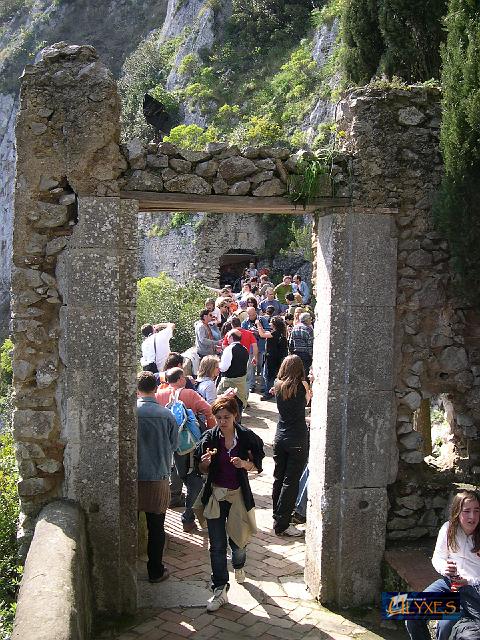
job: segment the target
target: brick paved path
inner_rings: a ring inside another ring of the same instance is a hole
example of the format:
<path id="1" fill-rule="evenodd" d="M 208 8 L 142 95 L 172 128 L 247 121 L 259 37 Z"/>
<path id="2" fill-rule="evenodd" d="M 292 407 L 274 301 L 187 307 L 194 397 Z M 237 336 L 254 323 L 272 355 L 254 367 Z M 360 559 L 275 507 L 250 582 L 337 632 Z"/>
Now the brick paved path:
<path id="1" fill-rule="evenodd" d="M 261 436 L 265 443 L 266 456 L 263 474 L 254 478 L 251 483 L 257 507 L 256 513 L 258 533 L 248 546 L 246 570 L 247 579 L 243 585 L 237 585 L 231 575 L 229 597 L 229 604 L 213 614 L 205 613 L 205 602 L 210 597 L 209 584 L 210 567 L 208 552 L 208 537 L 204 533 L 192 535 L 183 533 L 180 517 L 181 509 L 168 510 L 165 527 L 169 538 L 164 560 L 172 575 L 165 583 L 151 585 L 147 579 L 145 560 L 139 561 L 139 612 L 135 624 L 121 632 L 105 631 L 97 637 L 121 640 L 177 640 L 190 637 L 198 639 L 228 640 L 241 637 L 268 640 L 330 639 L 335 640 L 373 640 L 383 638 L 405 638 L 402 632 L 380 628 L 377 611 L 369 610 L 359 625 L 343 612 L 339 615 L 325 609 L 312 599 L 303 582 L 305 540 L 280 538 L 272 534 L 271 492 L 273 469 L 272 450 L 271 446 L 275 430 L 276 407 L 274 402 L 261 402 L 255 393 L 242 422 Z"/>

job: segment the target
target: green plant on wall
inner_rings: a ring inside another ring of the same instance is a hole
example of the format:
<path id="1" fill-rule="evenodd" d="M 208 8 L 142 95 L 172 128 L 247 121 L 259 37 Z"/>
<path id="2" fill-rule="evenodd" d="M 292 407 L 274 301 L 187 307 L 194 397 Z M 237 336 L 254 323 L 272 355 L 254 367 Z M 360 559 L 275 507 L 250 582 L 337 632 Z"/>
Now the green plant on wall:
<path id="1" fill-rule="evenodd" d="M 8 337 L 0 348 L 0 497 L 0 640 L 5 640 L 9 637 L 15 612 L 15 600 L 22 569 L 18 566 L 16 537 L 19 511 L 19 502 L 17 490 L 18 474 L 14 450 L 11 419 L 12 405 L 11 401 L 12 395 L 12 369 L 11 356 L 13 348 L 13 343 Z"/>

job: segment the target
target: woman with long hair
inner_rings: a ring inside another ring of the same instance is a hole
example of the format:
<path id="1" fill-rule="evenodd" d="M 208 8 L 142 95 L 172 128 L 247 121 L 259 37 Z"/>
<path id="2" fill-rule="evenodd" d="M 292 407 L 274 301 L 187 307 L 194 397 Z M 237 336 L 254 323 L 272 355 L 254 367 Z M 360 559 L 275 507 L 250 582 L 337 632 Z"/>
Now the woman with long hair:
<path id="1" fill-rule="evenodd" d="M 480 618 L 480 596 L 477 589 L 480 583 L 480 497 L 477 492 L 469 490 L 462 490 L 455 495 L 451 504 L 449 521 L 444 523 L 439 531 L 433 556 L 432 563 L 435 569 L 442 577 L 424 589 L 425 592 L 448 593 L 459 591 L 461 604 L 463 609 L 468 609 L 467 615 L 471 618 Z M 412 640 L 431 640 L 426 620 L 407 620 L 406 624 L 407 630 Z M 456 620 L 438 620 L 437 625 L 437 640 L 448 640 Z"/>
<path id="2" fill-rule="evenodd" d="M 303 532 L 290 524 L 298 491 L 300 478 L 308 458 L 308 432 L 305 416 L 305 408 L 311 397 L 309 385 L 305 380 L 305 374 L 302 360 L 296 355 L 289 355 L 282 362 L 274 385 L 274 389 L 279 415 L 273 448 L 273 456 L 275 464 L 272 495 L 274 527 L 275 533 L 280 536 L 300 536 Z"/>
<path id="3" fill-rule="evenodd" d="M 265 331 L 262 324 L 259 320 L 256 322 L 260 337 L 266 338 L 265 356 L 263 366 L 263 374 L 265 389 L 264 394 L 259 398 L 263 401 L 274 397 L 271 391 L 278 373 L 281 365 L 288 352 L 287 332 L 284 319 L 280 316 L 274 316 L 270 321 L 271 331 Z"/>
<path id="4" fill-rule="evenodd" d="M 231 550 L 235 579 L 239 584 L 245 580 L 246 546 L 250 538 L 256 531 L 254 512 L 255 503 L 248 479 L 248 473 L 252 471 L 261 472 L 264 453 L 262 440 L 254 432 L 239 424 L 238 404 L 234 396 L 221 396 L 212 404 L 212 411 L 216 419 L 217 426 L 205 432 L 195 451 L 195 463 L 200 473 L 207 474 L 205 485 L 195 504 L 195 511 L 202 525 L 206 518 L 210 543 L 211 575 L 213 595 L 207 602 L 207 611 L 212 612 L 217 610 L 228 601 L 229 578 L 227 564 L 227 540 Z"/>

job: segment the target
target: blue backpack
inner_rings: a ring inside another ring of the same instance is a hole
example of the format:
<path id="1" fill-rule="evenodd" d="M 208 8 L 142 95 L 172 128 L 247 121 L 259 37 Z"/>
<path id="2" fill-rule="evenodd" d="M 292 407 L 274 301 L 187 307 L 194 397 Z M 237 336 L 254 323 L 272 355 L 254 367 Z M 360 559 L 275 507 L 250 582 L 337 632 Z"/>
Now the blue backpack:
<path id="1" fill-rule="evenodd" d="M 178 389 L 172 397 L 170 401 L 166 406 L 174 416 L 179 428 L 178 437 L 178 445 L 175 452 L 180 455 L 185 455 L 190 453 L 195 449 L 196 445 L 201 439 L 201 432 L 194 411 L 186 408 L 184 403 L 179 398 L 180 389 Z"/>

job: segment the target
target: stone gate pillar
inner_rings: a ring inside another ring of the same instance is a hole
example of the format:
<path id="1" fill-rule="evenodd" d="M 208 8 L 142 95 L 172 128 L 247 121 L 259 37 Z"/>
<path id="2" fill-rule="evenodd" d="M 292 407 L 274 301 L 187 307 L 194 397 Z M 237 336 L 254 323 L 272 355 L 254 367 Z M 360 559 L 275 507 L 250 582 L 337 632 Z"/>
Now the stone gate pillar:
<path id="1" fill-rule="evenodd" d="M 346 211 L 318 218 L 316 222 L 317 260 L 317 297 L 314 354 L 314 394 L 312 412 L 310 465 L 315 471 L 310 475 L 309 498 L 311 504 L 308 519 L 305 579 L 312 593 L 323 602 L 351 606 L 371 601 L 379 589 L 380 562 L 384 549 L 387 502 L 386 486 L 396 466 L 394 451 L 393 343 L 396 268 L 396 248 L 391 215 Z"/>
<path id="2" fill-rule="evenodd" d="M 136 608 L 136 432 L 134 415 L 135 399 L 135 303 L 137 252 L 137 202 L 120 200 L 117 179 L 127 165 L 119 149 L 120 102 L 112 75 L 98 60 L 93 47 L 59 44 L 43 50 L 40 62 L 26 68 L 22 82 L 20 109 L 16 127 L 17 153 L 12 290 L 14 350 L 14 431 L 21 478 L 19 490 L 23 515 L 21 535 L 26 551 L 40 508 L 54 497 L 67 497 L 79 503 L 86 514 L 96 610 L 113 614 L 130 612 Z"/>

